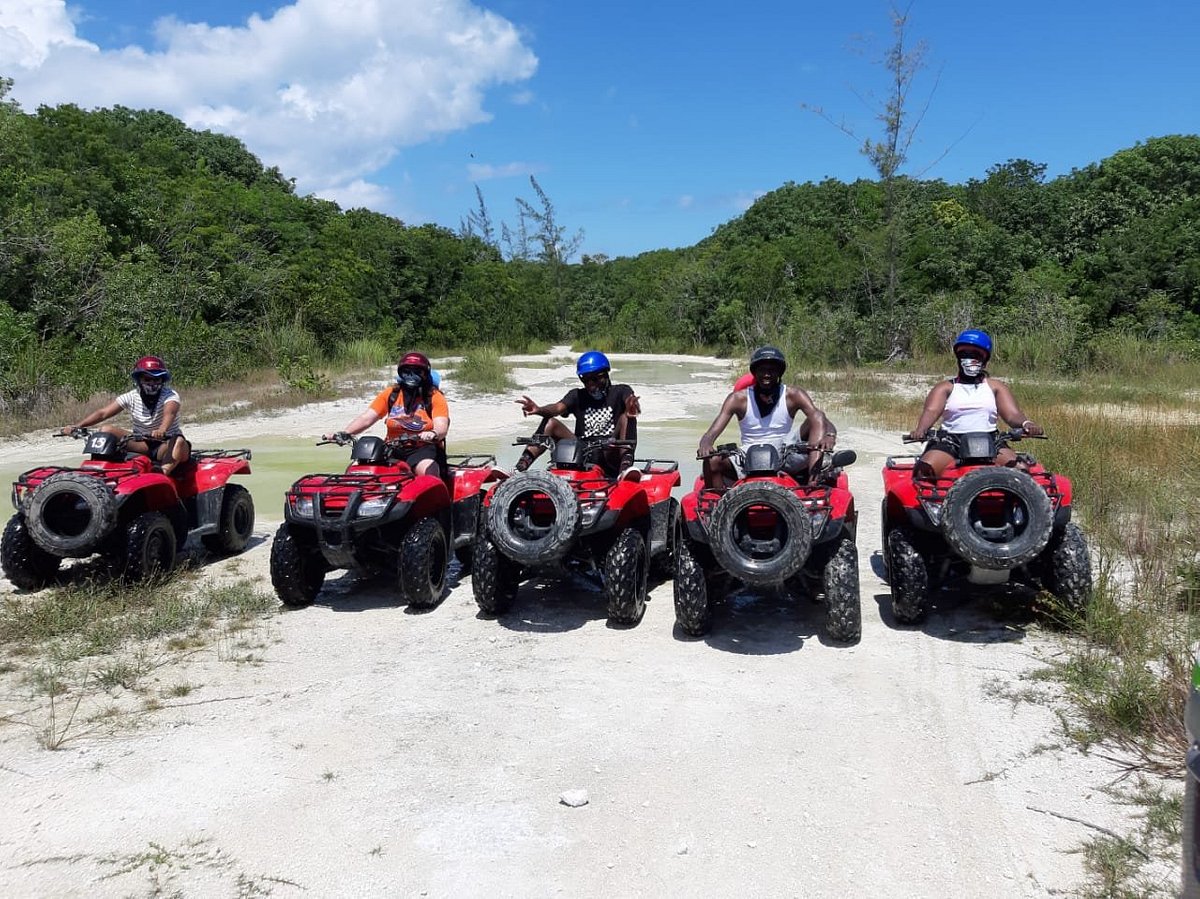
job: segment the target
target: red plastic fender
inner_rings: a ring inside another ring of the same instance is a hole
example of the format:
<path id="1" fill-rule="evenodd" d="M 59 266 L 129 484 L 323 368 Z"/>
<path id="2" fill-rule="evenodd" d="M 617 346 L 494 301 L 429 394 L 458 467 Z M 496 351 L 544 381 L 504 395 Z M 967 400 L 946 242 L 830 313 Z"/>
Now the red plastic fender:
<path id="1" fill-rule="evenodd" d="M 157 511 L 174 508 L 179 503 L 179 494 L 175 483 L 169 476 L 156 472 L 152 472 L 122 479 L 115 484 L 114 492 L 119 495 L 128 495 L 139 494 L 143 499 L 147 511 Z"/>
<path id="2" fill-rule="evenodd" d="M 454 501 L 457 502 L 479 493 L 484 483 L 500 479 L 493 476 L 495 469 L 490 468 L 457 469 L 454 479 Z"/>
<path id="3" fill-rule="evenodd" d="M 252 471 L 247 460 L 239 458 L 221 460 L 203 461 L 197 462 L 192 479 L 197 493 L 204 492 L 224 485 L 234 474 L 248 474 Z"/>
<path id="4" fill-rule="evenodd" d="M 620 511 L 613 530 L 621 530 L 631 522 L 646 517 L 650 514 L 650 503 L 646 491 L 637 483 L 629 481 L 618 481 L 609 494 L 608 503 L 608 509 L 618 508 Z"/>
<path id="5" fill-rule="evenodd" d="M 433 516 L 450 506 L 450 496 L 442 478 L 429 475 L 422 475 L 415 477 L 402 488 L 398 497 L 399 501 L 413 503 L 408 513 L 408 518 L 421 518 Z"/>

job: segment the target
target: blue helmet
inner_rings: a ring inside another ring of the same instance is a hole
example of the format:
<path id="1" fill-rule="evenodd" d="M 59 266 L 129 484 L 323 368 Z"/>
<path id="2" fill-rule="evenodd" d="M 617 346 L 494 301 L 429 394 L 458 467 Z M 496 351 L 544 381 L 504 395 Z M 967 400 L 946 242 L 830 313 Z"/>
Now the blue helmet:
<path id="1" fill-rule="evenodd" d="M 977 347 L 985 351 L 989 357 L 992 355 L 993 347 L 992 341 L 989 335 L 979 330 L 969 329 L 961 332 L 956 338 L 953 345 L 954 349 L 964 345 Z"/>
<path id="2" fill-rule="evenodd" d="M 577 374 L 580 378 L 587 374 L 611 370 L 609 359 L 601 352 L 592 350 L 586 352 L 579 357 L 577 364 Z"/>

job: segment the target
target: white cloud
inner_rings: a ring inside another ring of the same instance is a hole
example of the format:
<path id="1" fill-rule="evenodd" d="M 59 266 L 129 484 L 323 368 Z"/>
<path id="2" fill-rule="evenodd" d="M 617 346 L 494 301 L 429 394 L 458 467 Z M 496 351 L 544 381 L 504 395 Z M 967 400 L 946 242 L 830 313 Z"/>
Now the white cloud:
<path id="1" fill-rule="evenodd" d="M 365 180 L 389 162 L 399 149 L 491 119 L 482 104 L 488 87 L 530 79 L 538 62 L 512 23 L 465 0 L 357 0 L 297 0 L 265 19 L 255 14 L 242 27 L 217 27 L 165 17 L 155 24 L 156 47 L 104 50 L 78 37 L 63 0 L 0 0 L 0 54 L 5 74 L 14 78 L 13 97 L 27 107 L 70 102 L 86 107 L 119 105 L 167 110 L 195 128 L 218 130 L 239 137 L 265 162 L 296 178 L 299 191 L 329 197 L 384 196 Z"/>
<path id="2" fill-rule="evenodd" d="M 511 162 L 502 165 L 480 164 L 468 164 L 467 171 L 469 179 L 475 182 L 536 174 L 542 171 L 542 166 L 521 162 Z"/>
<path id="3" fill-rule="evenodd" d="M 678 206 L 682 209 L 687 209 L 692 207 L 696 201 L 693 195 L 681 195 L 678 200 Z"/>

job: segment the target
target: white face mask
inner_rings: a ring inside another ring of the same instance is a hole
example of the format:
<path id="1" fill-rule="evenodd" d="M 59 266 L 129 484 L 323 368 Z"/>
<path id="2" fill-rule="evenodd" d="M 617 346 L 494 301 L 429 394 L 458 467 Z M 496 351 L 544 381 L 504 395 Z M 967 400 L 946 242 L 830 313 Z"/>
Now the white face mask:
<path id="1" fill-rule="evenodd" d="M 147 379 L 139 382 L 139 387 L 142 393 L 149 396 L 154 396 L 160 393 L 163 385 L 161 380 L 156 379 L 152 380 Z"/>
<path id="2" fill-rule="evenodd" d="M 983 369 L 984 364 L 982 360 L 971 358 L 962 358 L 958 360 L 960 368 L 963 374 L 969 377 L 975 377 L 979 375 Z"/>

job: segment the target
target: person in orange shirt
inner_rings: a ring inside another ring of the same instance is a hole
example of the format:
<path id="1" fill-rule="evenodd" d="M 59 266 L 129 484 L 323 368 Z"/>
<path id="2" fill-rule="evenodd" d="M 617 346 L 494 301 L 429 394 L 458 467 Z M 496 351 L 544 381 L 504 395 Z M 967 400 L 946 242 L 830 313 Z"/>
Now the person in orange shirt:
<path id="1" fill-rule="evenodd" d="M 446 398 L 433 383 L 431 363 L 424 353 L 408 352 L 399 359 L 395 385 L 380 392 L 365 410 L 345 427 L 345 432 L 353 435 L 364 431 L 381 419 L 386 419 L 388 441 L 404 435 L 417 435 L 421 443 L 404 443 L 397 451 L 397 457 L 406 462 L 419 475 L 442 476 L 439 461 L 443 454 L 450 421 Z M 334 435 L 327 434 L 324 439 L 332 439 Z"/>

